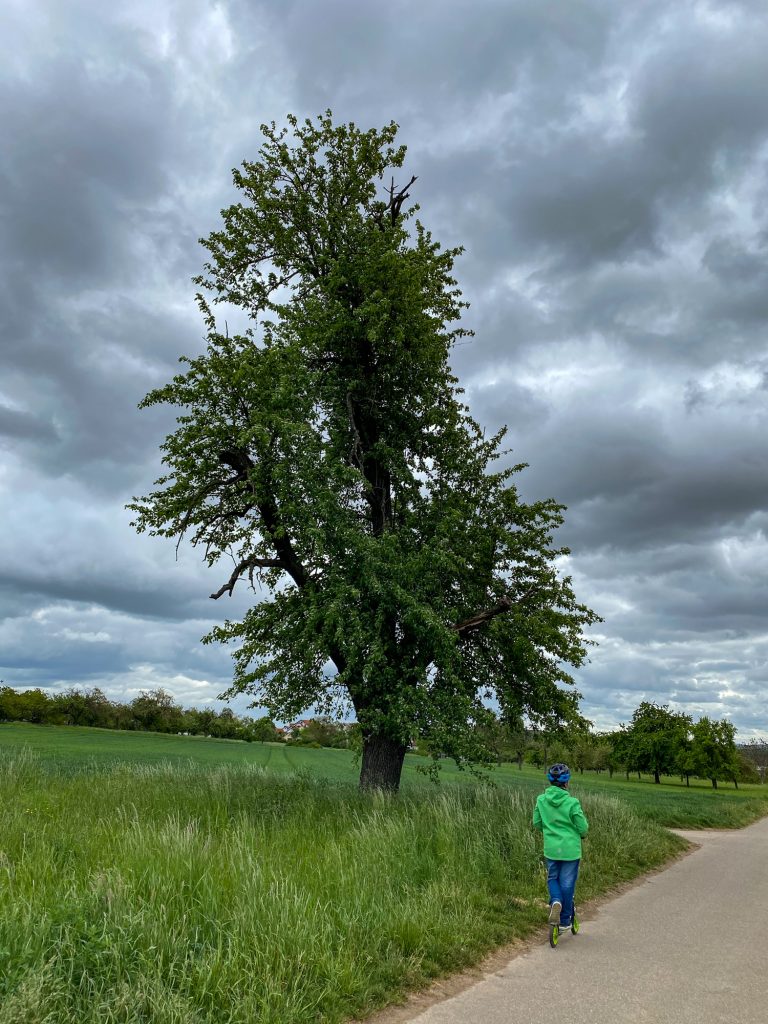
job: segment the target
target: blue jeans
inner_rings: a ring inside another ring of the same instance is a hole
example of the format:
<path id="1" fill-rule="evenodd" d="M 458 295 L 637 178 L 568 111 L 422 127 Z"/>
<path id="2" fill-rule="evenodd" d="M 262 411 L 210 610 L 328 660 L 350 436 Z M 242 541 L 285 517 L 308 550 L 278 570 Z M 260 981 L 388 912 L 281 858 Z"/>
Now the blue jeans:
<path id="1" fill-rule="evenodd" d="M 573 915 L 574 892 L 580 864 L 580 860 L 565 861 L 545 858 L 548 870 L 547 875 L 547 881 L 550 899 L 550 905 L 556 900 L 560 902 L 562 906 L 560 920 L 561 927 L 570 926 Z"/>

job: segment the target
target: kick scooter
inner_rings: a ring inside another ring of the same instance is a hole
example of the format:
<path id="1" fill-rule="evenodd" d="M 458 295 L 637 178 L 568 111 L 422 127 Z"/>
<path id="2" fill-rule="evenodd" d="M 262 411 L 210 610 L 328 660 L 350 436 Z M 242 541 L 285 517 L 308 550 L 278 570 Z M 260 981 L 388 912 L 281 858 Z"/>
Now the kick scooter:
<path id="1" fill-rule="evenodd" d="M 571 925 L 564 929 L 558 924 L 553 924 L 549 926 L 549 943 L 552 948 L 556 947 L 558 943 L 561 931 L 566 931 L 570 930 L 573 935 L 578 934 L 580 927 L 576 912 L 576 908 L 574 904 L 572 920 Z"/>

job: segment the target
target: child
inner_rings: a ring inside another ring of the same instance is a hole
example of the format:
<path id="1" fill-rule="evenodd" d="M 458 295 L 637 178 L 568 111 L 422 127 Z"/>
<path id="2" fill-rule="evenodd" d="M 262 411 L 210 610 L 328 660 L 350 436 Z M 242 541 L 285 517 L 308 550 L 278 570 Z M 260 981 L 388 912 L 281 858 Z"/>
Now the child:
<path id="1" fill-rule="evenodd" d="M 549 924 L 567 928 L 572 926 L 574 893 L 582 851 L 580 839 L 588 833 L 588 824 L 578 799 L 567 792 L 570 775 L 569 767 L 561 762 L 549 768 L 547 777 L 551 785 L 537 799 L 533 817 L 533 826 L 544 833 L 544 854 L 548 869 L 547 881 L 550 899 Z"/>

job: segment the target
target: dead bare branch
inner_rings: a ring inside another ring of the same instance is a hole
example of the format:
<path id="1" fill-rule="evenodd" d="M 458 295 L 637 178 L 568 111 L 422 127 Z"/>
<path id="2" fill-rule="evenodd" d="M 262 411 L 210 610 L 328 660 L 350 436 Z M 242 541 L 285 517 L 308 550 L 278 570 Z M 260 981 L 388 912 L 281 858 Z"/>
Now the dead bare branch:
<path id="1" fill-rule="evenodd" d="M 249 578 L 252 586 L 253 584 L 253 573 L 256 568 L 277 568 L 286 569 L 285 563 L 278 559 L 267 559 L 252 557 L 248 557 L 239 562 L 235 568 L 228 582 L 223 585 L 218 591 L 210 595 L 211 599 L 218 600 L 223 594 L 228 592 L 231 597 L 235 586 L 247 568 L 249 571 Z"/>
<path id="2" fill-rule="evenodd" d="M 394 178 L 392 179 L 390 187 L 386 190 L 389 195 L 388 201 L 382 210 L 377 211 L 373 214 L 373 218 L 382 230 L 384 229 L 384 215 L 389 212 L 391 225 L 395 225 L 400 214 L 403 203 L 410 195 L 409 190 L 414 183 L 418 180 L 416 176 L 412 176 L 409 182 L 397 192 L 395 190 Z"/>

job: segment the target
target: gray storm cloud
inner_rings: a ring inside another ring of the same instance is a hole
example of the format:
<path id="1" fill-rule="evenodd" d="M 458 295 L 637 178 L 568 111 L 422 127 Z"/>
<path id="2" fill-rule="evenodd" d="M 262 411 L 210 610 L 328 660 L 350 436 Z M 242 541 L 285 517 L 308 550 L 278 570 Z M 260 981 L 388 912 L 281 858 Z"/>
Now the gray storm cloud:
<path id="1" fill-rule="evenodd" d="M 174 373 L 179 355 L 199 352 L 204 339 L 190 280 L 204 262 L 197 240 L 216 226 L 219 209 L 231 200 L 230 168 L 257 151 L 259 122 L 324 110 L 364 126 L 398 120 L 423 218 L 443 244 L 466 246 L 457 267 L 476 337 L 456 349 L 453 362 L 475 416 L 491 430 L 508 423 L 512 460 L 530 463 L 518 480 L 525 497 L 555 497 L 568 506 L 563 534 L 579 596 L 604 615 L 591 663 L 577 675 L 586 714 L 603 727 L 627 720 L 639 699 L 655 699 L 695 713 L 729 715 L 745 735 L 768 730 L 767 526 L 768 270 L 768 12 L 762 3 L 651 0 L 638 6 L 595 0 L 545 4 L 531 0 L 376 5 L 350 2 L 137 2 L 113 8 L 87 0 L 63 6 L 49 3 L 7 4 L 0 13 L 0 196 L 3 230 L 0 236 L 0 503 L 0 676 L 19 685 L 99 684 L 118 697 L 147 685 L 165 685 L 188 703 L 212 699 L 229 682 L 229 657 L 196 641 L 224 611 L 236 616 L 254 596 L 242 591 L 225 609 L 206 598 L 228 573 L 203 568 L 195 553 L 134 536 L 122 506 L 159 474 L 158 446 L 174 421 L 168 410 L 136 411 L 142 394 Z"/>

